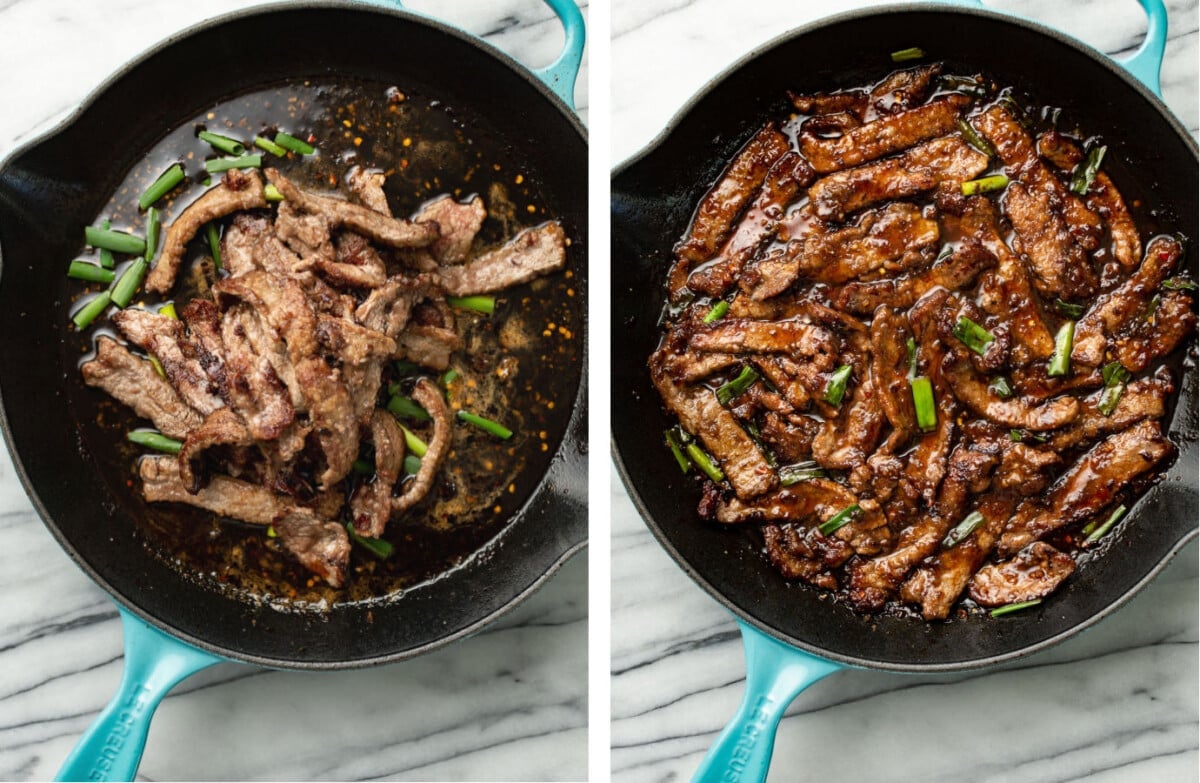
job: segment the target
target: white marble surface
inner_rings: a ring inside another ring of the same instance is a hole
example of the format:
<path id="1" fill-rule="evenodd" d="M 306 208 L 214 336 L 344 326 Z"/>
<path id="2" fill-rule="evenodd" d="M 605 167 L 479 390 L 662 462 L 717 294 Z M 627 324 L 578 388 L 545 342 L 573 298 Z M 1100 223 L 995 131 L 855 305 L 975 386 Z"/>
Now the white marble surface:
<path id="1" fill-rule="evenodd" d="M 1011 666 L 950 676 L 907 676 L 860 670 L 840 672 L 816 684 L 798 698 L 781 724 L 769 781 L 1013 782 L 1088 781 L 1092 783 L 1193 782 L 1200 778 L 1197 762 L 1197 551 L 1194 542 L 1133 602 L 1095 628 L 1055 648 Z M 650 535 L 612 471 L 612 779 L 626 783 L 688 780 L 741 697 L 744 671 L 741 643 L 731 616 L 686 577 Z M 612 157 L 616 162 L 636 153 L 653 138 L 695 91 L 750 49 L 795 26 L 870 2 L 616 0 L 612 12 Z M 1079 1 L 989 0 L 989 4 L 1044 18 L 1110 53 L 1134 48 L 1146 23 L 1135 0 Z M 1197 3 L 1169 2 L 1171 28 L 1163 79 L 1168 103 L 1195 135 L 1197 126 Z M 654 79 L 646 78 L 646 61 L 655 62 Z"/>
<path id="2" fill-rule="evenodd" d="M 580 780 L 587 776 L 587 555 L 575 557 L 528 602 L 474 638 L 402 664 L 344 673 L 310 674 L 265 671 L 233 664 L 220 665 L 185 682 L 164 702 L 155 719 L 139 775 L 145 779 L 229 779 Z M 51 778 L 77 738 L 114 692 L 121 673 L 121 631 L 113 604 L 66 557 L 35 515 L 5 453 L 0 453 L 0 781 Z M 151 44 L 205 18 L 253 4 L 234 0 L 187 3 L 171 0 L 0 0 L 0 160 L 18 144 L 59 120 L 109 74 Z M 562 42 L 561 27 L 539 0 L 412 0 L 411 7 L 432 12 L 484 38 L 529 66 L 542 66 L 553 58 Z M 575 96 L 586 120 L 587 86 L 586 64 Z"/>

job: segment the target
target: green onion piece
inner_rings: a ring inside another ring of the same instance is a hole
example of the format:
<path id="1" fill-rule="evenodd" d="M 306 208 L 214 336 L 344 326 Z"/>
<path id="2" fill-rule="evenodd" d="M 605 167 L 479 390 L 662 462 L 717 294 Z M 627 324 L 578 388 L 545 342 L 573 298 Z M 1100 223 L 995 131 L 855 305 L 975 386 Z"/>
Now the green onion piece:
<path id="1" fill-rule="evenodd" d="M 375 471 L 375 466 L 368 460 L 358 458 L 352 464 L 352 470 L 356 473 L 362 475 L 372 475 Z"/>
<path id="2" fill-rule="evenodd" d="M 1162 298 L 1159 294 L 1155 294 L 1151 299 L 1146 308 L 1144 315 L 1144 319 L 1148 321 L 1152 321 L 1156 313 Z"/>
<path id="3" fill-rule="evenodd" d="M 110 283 L 115 279 L 115 272 L 81 260 L 75 260 L 70 263 L 67 276 L 74 279 L 84 280 L 89 282 Z"/>
<path id="4" fill-rule="evenodd" d="M 831 405 L 835 406 L 839 406 L 845 394 L 847 385 L 852 372 L 852 366 L 848 365 L 842 365 L 832 374 L 824 389 L 824 400 Z"/>
<path id="5" fill-rule="evenodd" d="M 230 155 L 241 156 L 246 153 L 246 148 L 244 144 L 232 138 L 206 131 L 200 131 L 197 135 L 202 140 L 206 142 L 219 151 Z"/>
<path id="6" fill-rule="evenodd" d="M 1074 319 L 1078 319 L 1084 314 L 1085 310 L 1083 305 L 1069 303 L 1061 299 L 1056 298 L 1054 304 L 1057 311 L 1068 318 Z"/>
<path id="7" fill-rule="evenodd" d="M 457 379 L 460 375 L 457 370 L 451 368 L 446 371 L 441 378 L 440 381 L 443 387 L 447 387 Z"/>
<path id="8" fill-rule="evenodd" d="M 1028 131 L 1032 128 L 1032 124 L 1024 108 L 1014 99 L 1010 93 L 1006 92 L 999 97 L 998 102 L 1005 107 L 1017 122 Z"/>
<path id="9" fill-rule="evenodd" d="M 1021 442 L 1023 439 L 1023 434 L 1021 430 L 1017 429 L 1010 429 L 1009 435 L 1012 442 Z"/>
<path id="10" fill-rule="evenodd" d="M 146 243 L 142 238 L 123 232 L 89 226 L 85 228 L 85 242 L 90 246 L 124 254 L 139 255 L 145 252 Z"/>
<path id="11" fill-rule="evenodd" d="M 1114 387 L 1125 382 L 1130 376 L 1130 372 L 1119 362 L 1115 361 L 1105 365 L 1102 369 L 1102 377 L 1106 387 Z"/>
<path id="12" fill-rule="evenodd" d="M 929 432 L 937 428 L 937 412 L 931 382 L 927 376 L 920 376 L 910 380 L 910 384 L 919 428 L 922 432 Z"/>
<path id="13" fill-rule="evenodd" d="M 1108 533 L 1113 526 L 1124 517 L 1128 509 L 1123 504 L 1114 509 L 1104 523 L 1092 530 L 1087 529 L 1093 526 L 1085 527 L 1083 532 L 1087 535 L 1082 545 L 1087 546 L 1094 543 Z"/>
<path id="14" fill-rule="evenodd" d="M 313 153 L 314 149 L 310 144 L 280 130 L 276 135 L 274 140 L 276 144 L 291 151 L 296 152 L 302 155 L 308 155 Z"/>
<path id="15" fill-rule="evenodd" d="M 1041 603 L 1041 598 L 1032 600 L 1010 604 L 996 608 L 990 611 L 990 616 L 994 618 L 1035 606 Z"/>
<path id="16" fill-rule="evenodd" d="M 393 545 L 386 540 L 366 537 L 359 534 L 354 528 L 352 523 L 347 523 L 346 528 L 352 541 L 363 547 L 380 559 L 386 559 L 393 553 L 394 549 Z"/>
<path id="17" fill-rule="evenodd" d="M 725 480 L 725 476 L 718 466 L 716 466 L 709 455 L 695 442 L 689 442 L 685 448 L 685 452 L 694 464 L 711 480 L 717 484 Z"/>
<path id="18" fill-rule="evenodd" d="M 277 538 L 278 535 L 273 526 L 269 525 L 267 528 L 266 534 L 268 538 Z"/>
<path id="19" fill-rule="evenodd" d="M 99 254 L 99 260 L 102 267 L 110 270 L 115 268 L 115 260 L 112 251 L 106 248 L 101 248 Z M 101 224 L 102 229 L 107 230 L 111 229 L 111 221 L 105 220 Z"/>
<path id="20" fill-rule="evenodd" d="M 214 263 L 215 270 L 219 272 L 222 266 L 222 262 L 220 248 L 220 239 L 216 224 L 211 221 L 207 226 L 206 232 L 211 256 Z"/>
<path id="21" fill-rule="evenodd" d="M 181 163 L 175 163 L 163 172 L 141 195 L 138 202 L 139 208 L 145 210 L 159 200 L 178 185 L 186 177 Z"/>
<path id="22" fill-rule="evenodd" d="M 447 296 L 446 300 L 451 306 L 475 311 L 484 314 L 489 315 L 493 313 L 495 308 L 495 297 L 491 296 L 481 296 L 453 297 Z"/>
<path id="23" fill-rule="evenodd" d="M 398 360 L 394 362 L 395 371 L 401 376 L 407 375 L 421 370 L 420 366 L 412 362 L 404 360 Z"/>
<path id="24" fill-rule="evenodd" d="M 965 181 L 961 183 L 961 191 L 962 195 L 967 196 L 996 191 L 1004 189 L 1009 184 L 1009 178 L 1003 174 L 998 174 L 973 180 Z"/>
<path id="25" fill-rule="evenodd" d="M 287 153 L 287 149 L 272 141 L 260 136 L 256 136 L 254 140 L 254 144 L 265 151 L 279 157 L 284 157 Z"/>
<path id="26" fill-rule="evenodd" d="M 677 433 L 678 427 L 673 427 L 668 429 L 663 433 L 667 444 L 680 467 L 682 473 L 687 474 L 692 466 L 692 462 L 683 454 L 683 446 L 681 437 Z"/>
<path id="27" fill-rule="evenodd" d="M 857 503 L 842 510 L 826 521 L 818 526 L 818 531 L 826 537 L 852 521 L 854 515 L 862 509 Z"/>
<path id="28" fill-rule="evenodd" d="M 781 486 L 790 486 L 808 480 L 827 477 L 827 473 L 814 462 L 800 463 L 781 467 L 778 472 Z"/>
<path id="29" fill-rule="evenodd" d="M 917 376 L 917 345 L 914 337 L 909 337 L 906 341 L 907 358 L 909 369 L 908 376 L 910 380 Z"/>
<path id="30" fill-rule="evenodd" d="M 967 317 L 960 317 L 953 328 L 953 334 L 971 350 L 980 355 L 984 355 L 989 344 L 994 341 L 994 337 L 984 328 Z"/>
<path id="31" fill-rule="evenodd" d="M 121 308 L 127 307 L 134 296 L 140 288 L 144 280 L 149 265 L 144 258 L 139 258 L 131 265 L 127 267 L 112 289 L 112 303 Z"/>
<path id="32" fill-rule="evenodd" d="M 238 157 L 212 159 L 205 162 L 206 171 L 211 174 L 221 173 L 232 169 L 253 168 L 260 168 L 262 164 L 262 154 L 251 154 Z"/>
<path id="33" fill-rule="evenodd" d="M 893 62 L 898 63 L 917 60 L 924 58 L 925 54 L 924 50 L 918 47 L 910 47 L 902 50 L 895 51 L 891 53 L 891 58 Z"/>
<path id="34" fill-rule="evenodd" d="M 996 152 L 993 146 L 968 122 L 964 119 L 960 118 L 957 122 L 957 126 L 961 134 L 966 140 L 970 146 L 990 157 L 995 156 Z"/>
<path id="35" fill-rule="evenodd" d="M 155 207 L 151 207 L 147 210 L 146 223 L 146 249 L 144 255 L 145 260 L 148 262 L 152 261 L 157 251 L 159 242 L 160 216 L 159 212 Z"/>
<path id="36" fill-rule="evenodd" d="M 72 319 L 78 329 L 83 330 L 97 317 L 108 308 L 111 303 L 111 292 L 105 291 L 100 294 L 89 301 L 85 306 L 75 313 Z"/>
<path id="37" fill-rule="evenodd" d="M 403 464 L 404 468 L 406 474 L 415 476 L 419 472 L 421 465 L 421 459 L 414 454 L 410 454 L 405 457 Z"/>
<path id="38" fill-rule="evenodd" d="M 710 309 L 703 319 L 704 324 L 710 324 L 724 317 L 728 311 L 730 306 L 728 301 L 721 300 Z"/>
<path id="39" fill-rule="evenodd" d="M 513 432 L 499 423 L 463 410 L 459 410 L 456 415 L 460 420 L 473 425 L 501 439 L 506 440 L 512 437 Z"/>
<path id="40" fill-rule="evenodd" d="M 984 520 L 984 516 L 978 511 L 974 511 L 969 514 L 954 528 L 945 537 L 942 542 L 942 546 L 947 549 L 955 546 L 963 541 L 981 525 Z"/>
<path id="41" fill-rule="evenodd" d="M 264 197 L 267 202 L 280 202 L 285 200 L 284 196 L 274 184 L 268 183 L 264 188 Z"/>
<path id="42" fill-rule="evenodd" d="M 402 395 L 394 394 L 389 400 L 387 404 L 387 409 L 395 416 L 421 421 L 427 421 L 431 420 L 431 416 L 423 408 L 410 398 Z"/>
<path id="43" fill-rule="evenodd" d="M 1067 320 L 1060 328 L 1055 338 L 1055 348 L 1048 367 L 1048 376 L 1057 377 L 1068 375 L 1070 371 L 1070 358 L 1072 350 L 1075 325 L 1075 321 Z"/>
<path id="44" fill-rule="evenodd" d="M 1085 195 L 1092 184 L 1098 172 L 1107 149 L 1106 146 L 1094 146 L 1086 152 L 1084 160 L 1077 164 L 1072 172 L 1070 184 L 1070 190 L 1079 195 Z"/>
<path id="45" fill-rule="evenodd" d="M 166 376 L 165 370 L 159 360 L 154 355 L 149 355 L 148 359 L 157 374 L 165 380 Z"/>
<path id="46" fill-rule="evenodd" d="M 167 453 L 178 454 L 183 446 L 182 442 L 165 436 L 158 432 L 141 430 L 127 433 L 127 439 L 136 444 Z"/>
<path id="47" fill-rule="evenodd" d="M 163 315 L 174 320 L 180 320 L 173 302 L 168 302 L 160 308 L 158 312 Z"/>
<path id="48" fill-rule="evenodd" d="M 738 375 L 718 388 L 716 394 L 721 405 L 728 405 L 730 401 L 744 393 L 761 375 L 754 368 L 747 365 L 742 368 Z"/>
<path id="49" fill-rule="evenodd" d="M 760 451 L 770 467 L 774 470 L 778 469 L 779 465 L 778 460 L 772 449 L 762 440 L 761 434 L 757 425 L 753 420 L 746 421 L 743 428 L 754 443 L 756 448 Z"/>
<path id="50" fill-rule="evenodd" d="M 988 389 L 1002 399 L 1008 399 L 1013 395 L 1013 391 L 1009 383 L 1006 378 L 1002 376 L 998 376 L 989 384 Z"/>
<path id="51" fill-rule="evenodd" d="M 427 452 L 427 445 L 407 428 L 402 425 L 400 425 L 405 438 L 407 449 L 419 458 L 423 458 Z"/>
<path id="52" fill-rule="evenodd" d="M 1169 290 L 1185 290 L 1194 291 L 1198 289 L 1197 283 L 1182 277 L 1177 277 L 1166 280 L 1162 284 L 1163 288 Z"/>

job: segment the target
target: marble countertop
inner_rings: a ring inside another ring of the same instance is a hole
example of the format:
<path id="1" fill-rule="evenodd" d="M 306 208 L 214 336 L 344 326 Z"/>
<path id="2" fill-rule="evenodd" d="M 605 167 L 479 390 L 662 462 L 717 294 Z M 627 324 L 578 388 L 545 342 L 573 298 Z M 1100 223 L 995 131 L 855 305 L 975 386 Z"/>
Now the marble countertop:
<path id="1" fill-rule="evenodd" d="M 945 676 L 898 675 L 864 670 L 842 671 L 812 686 L 797 699 L 780 726 L 769 780 L 895 781 L 1134 782 L 1197 781 L 1198 751 L 1197 549 L 1194 541 L 1131 603 L 1093 629 L 1047 651 L 1005 667 Z M 742 644 L 731 615 L 691 582 L 647 531 L 614 470 L 612 474 L 612 780 L 628 783 L 688 780 L 742 697 L 744 670 Z M 612 160 L 621 161 L 647 145 L 694 92 L 755 46 L 816 18 L 873 3 L 836 0 L 818 3 L 777 0 L 733 4 L 719 0 L 615 0 L 612 13 Z M 1134 0 L 1069 1 L 987 0 L 987 4 L 1048 21 L 1111 54 L 1133 49 L 1145 30 L 1144 16 Z M 1166 101 L 1194 134 L 1197 130 L 1197 3 L 1171 0 L 1168 54 L 1162 76 Z M 653 78 L 647 78 L 645 62 L 656 62 Z"/>
<path id="2" fill-rule="evenodd" d="M 477 636 L 404 663 L 358 671 L 315 674 L 269 671 L 233 664 L 220 665 L 186 681 L 162 704 L 153 723 L 139 775 L 143 779 L 227 779 L 580 780 L 587 776 L 587 555 L 575 557 L 531 599 Z M 17 479 L 6 451 L 0 448 L 0 753 L 0 781 L 51 778 L 77 739 L 114 692 L 121 674 L 122 635 L 114 605 L 69 560 L 36 516 Z M 108 75 L 150 45 L 205 18 L 259 3 L 235 0 L 182 3 L 172 0 L 110 0 L 101 4 L 71 0 L 0 0 L 0 158 L 60 120 Z M 433 13 L 476 34 L 529 66 L 549 63 L 562 44 L 561 26 L 540 0 L 410 0 L 409 7 Z M 575 96 L 586 122 L 587 55 Z"/>

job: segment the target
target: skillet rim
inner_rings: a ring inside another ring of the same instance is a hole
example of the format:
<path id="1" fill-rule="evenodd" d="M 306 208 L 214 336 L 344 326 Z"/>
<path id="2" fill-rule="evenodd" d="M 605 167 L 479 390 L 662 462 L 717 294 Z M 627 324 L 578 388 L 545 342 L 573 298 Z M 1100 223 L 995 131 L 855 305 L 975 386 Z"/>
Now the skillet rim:
<path id="1" fill-rule="evenodd" d="M 0 391 L 0 431 L 20 484 L 37 515 L 72 562 L 121 608 L 176 640 L 227 660 L 277 669 L 318 671 L 358 669 L 406 660 L 438 649 L 475 633 L 517 608 L 590 543 L 586 511 L 576 531 L 571 529 L 566 545 L 540 573 L 502 605 L 453 632 L 408 649 L 351 659 L 309 660 L 258 655 L 214 644 L 178 629 L 169 619 L 150 613 L 114 586 L 86 560 L 49 514 L 12 439 L 7 406 Z M 249 18 L 306 11 L 343 11 L 391 16 L 411 24 L 432 28 L 482 52 L 528 84 L 560 114 L 587 149 L 588 131 L 576 112 L 520 62 L 485 40 L 443 21 L 397 6 L 390 6 L 368 0 L 298 0 L 294 2 L 256 5 L 210 17 L 177 31 L 146 48 L 109 75 L 60 120 L 14 148 L 0 161 L 0 176 L 13 166 L 14 162 L 69 129 L 113 87 L 151 59 L 195 35 Z M 586 487 L 587 462 L 564 457 L 568 450 L 582 444 L 586 454 L 588 386 L 588 320 L 586 291 L 582 301 L 580 379 L 572 398 L 572 412 L 566 422 L 562 439 L 546 470 L 524 503 L 510 516 L 511 521 L 521 517 L 549 491 L 546 483 L 561 462 L 569 476 L 581 476 Z M 495 537 L 468 558 L 468 562 L 495 544 Z M 439 581 L 455 567 L 411 589 Z M 4 254 L 0 250 L 0 280 L 4 270 Z"/>
<path id="2" fill-rule="evenodd" d="M 616 433 L 610 430 L 610 453 L 627 494 L 649 531 L 682 571 L 737 619 L 778 641 L 818 657 L 852 667 L 903 673 L 940 673 L 973 670 L 1020 659 L 1050 648 L 1089 628 L 1123 607 L 1163 570 L 1186 545 L 1200 537 L 1200 523 L 1187 529 L 1142 577 L 1102 608 L 1078 623 L 1032 643 L 1010 651 L 968 660 L 922 664 L 902 664 L 837 653 L 793 637 L 762 621 L 732 601 L 679 553 L 650 513 L 623 460 Z M 702 85 L 645 146 L 612 169 L 609 181 L 614 184 L 624 175 L 658 150 L 702 102 L 724 82 L 768 52 L 800 37 L 820 32 L 822 28 L 895 13 L 925 13 L 962 14 L 1022 28 L 1046 36 L 1083 54 L 1131 87 L 1152 106 L 1200 161 L 1200 146 L 1166 104 L 1111 57 L 1080 40 L 1035 21 L 999 11 L 939 2 L 883 4 L 823 17 L 787 31 L 756 46 Z M 1194 447 L 1198 440 L 1194 431 L 1189 440 Z M 1181 401 L 1185 390 L 1180 388 L 1177 399 Z M 1200 371 L 1193 366 L 1192 375 Z"/>

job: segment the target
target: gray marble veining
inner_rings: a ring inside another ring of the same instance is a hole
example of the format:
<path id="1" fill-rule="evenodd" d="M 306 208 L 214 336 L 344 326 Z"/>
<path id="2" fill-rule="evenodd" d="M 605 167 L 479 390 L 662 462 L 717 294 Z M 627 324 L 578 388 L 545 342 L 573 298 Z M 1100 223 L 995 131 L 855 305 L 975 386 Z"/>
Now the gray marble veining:
<path id="1" fill-rule="evenodd" d="M 1129 605 L 1094 628 L 1050 650 L 1003 667 L 945 676 L 914 676 L 855 670 L 836 673 L 805 691 L 790 708 L 780 727 L 769 781 L 802 780 L 1052 783 L 1086 780 L 1090 783 L 1193 782 L 1198 779 L 1197 549 L 1194 541 Z M 731 616 L 679 569 L 647 530 L 613 470 L 612 475 L 612 780 L 645 783 L 687 780 L 741 700 L 745 672 L 741 641 Z M 613 8 L 612 159 L 619 162 L 643 149 L 702 86 L 760 43 L 824 16 L 873 4 L 867 1 L 730 3 L 719 0 L 615 0 Z M 1135 0 L 988 0 L 987 4 L 1048 22 L 1107 52 L 1126 53 L 1139 45 L 1146 21 Z M 1197 3 L 1171 0 L 1169 41 L 1162 77 L 1166 102 L 1195 136 L 1200 125 L 1197 104 Z"/>
<path id="2" fill-rule="evenodd" d="M 580 780 L 587 775 L 587 555 L 575 557 L 528 602 L 477 636 L 406 663 L 358 671 L 314 674 L 269 671 L 233 664 L 220 665 L 186 681 L 162 704 L 153 724 L 139 775 L 145 779 L 235 779 Z M 7 453 L 0 449 L 0 698 L 0 780 L 48 779 L 114 691 L 121 674 L 122 636 L 113 603 L 71 563 L 37 518 L 17 480 Z M 106 77 L 146 47 L 207 18 L 252 4 L 238 0 L 181 3 L 173 0 L 110 0 L 101 4 L 71 0 L 0 0 L 0 158 L 61 120 Z M 562 44 L 561 28 L 548 7 L 537 0 L 413 0 L 408 4 L 465 28 L 533 68 L 550 62 Z M 575 98 L 586 121 L 587 55 Z"/>

